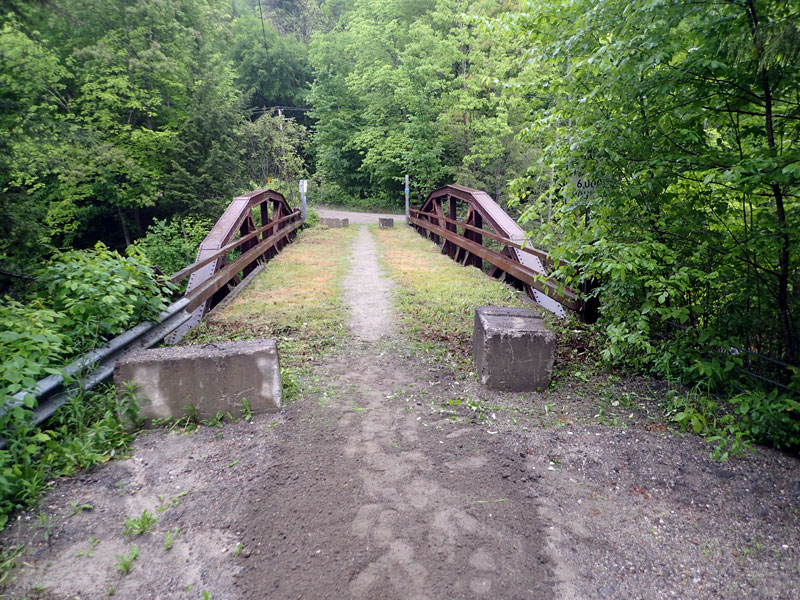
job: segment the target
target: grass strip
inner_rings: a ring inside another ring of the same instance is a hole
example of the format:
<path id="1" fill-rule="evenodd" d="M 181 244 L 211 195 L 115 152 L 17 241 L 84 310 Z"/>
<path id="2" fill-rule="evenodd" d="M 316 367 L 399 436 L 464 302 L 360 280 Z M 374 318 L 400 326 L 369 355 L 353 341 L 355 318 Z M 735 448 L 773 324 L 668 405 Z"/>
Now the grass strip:
<path id="1" fill-rule="evenodd" d="M 274 258 L 243 292 L 220 312 L 209 315 L 204 322 L 187 336 L 186 343 L 194 344 L 262 338 L 275 339 L 278 345 L 282 366 L 294 370 L 318 359 L 328 353 L 343 339 L 346 327 L 347 313 L 343 298 L 341 282 L 349 267 L 351 256 L 350 248 L 357 228 L 331 229 L 316 227 L 300 232 L 295 241 Z"/>
<path id="2" fill-rule="evenodd" d="M 380 258 L 389 275 L 396 283 L 394 298 L 395 309 L 401 320 L 403 330 L 419 348 L 440 358 L 450 358 L 463 368 L 471 359 L 475 306 L 488 305 L 530 308 L 523 293 L 489 277 L 475 267 L 464 267 L 442 254 L 440 248 L 406 227 L 401 226 L 390 229 L 374 229 L 379 245 Z"/>

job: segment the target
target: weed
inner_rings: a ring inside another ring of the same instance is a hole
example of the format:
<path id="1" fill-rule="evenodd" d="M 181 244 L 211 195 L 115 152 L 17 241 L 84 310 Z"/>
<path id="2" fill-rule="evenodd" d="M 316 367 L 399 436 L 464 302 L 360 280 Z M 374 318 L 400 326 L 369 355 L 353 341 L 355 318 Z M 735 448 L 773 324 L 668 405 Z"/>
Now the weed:
<path id="1" fill-rule="evenodd" d="M 239 458 L 237 458 L 229 463 L 227 466 L 230 468 L 234 466 L 239 463 L 241 459 Z"/>
<path id="2" fill-rule="evenodd" d="M 70 505 L 72 508 L 72 512 L 65 518 L 70 518 L 83 511 L 89 511 L 93 509 L 93 505 L 89 504 L 85 504 L 79 505 L 77 501 L 70 501 Z"/>
<path id="3" fill-rule="evenodd" d="M 114 587 L 110 587 L 107 592 L 107 595 L 110 596 L 114 596 L 116 591 Z"/>
<path id="4" fill-rule="evenodd" d="M 128 447 L 130 435 L 119 418 L 112 388 L 102 387 L 96 390 L 78 393 L 71 401 L 60 408 L 49 422 L 46 429 L 32 426 L 27 409 L 20 406 L 0 418 L 0 425 L 7 442 L 5 449 L 0 450 L 0 472 L 2 476 L 2 494 L 0 498 L 0 530 L 4 527 L 12 510 L 34 504 L 39 498 L 48 480 L 70 474 L 77 469 L 85 469 L 113 458 Z M 80 386 L 74 378 L 67 378 L 69 386 Z M 30 395 L 31 407 L 36 400 Z"/>
<path id="5" fill-rule="evenodd" d="M 94 557 L 94 550 L 99 543 L 97 539 L 93 537 L 89 537 L 89 543 L 90 545 L 89 550 L 86 551 L 85 555 L 90 558 Z M 80 557 L 84 555 L 83 551 L 75 554 L 76 557 Z"/>
<path id="6" fill-rule="evenodd" d="M 752 448 L 753 439 L 749 432 L 736 422 L 734 415 L 723 410 L 718 401 L 709 394 L 702 391 L 698 386 L 686 393 L 681 393 L 673 389 L 665 411 L 666 416 L 684 431 L 689 431 L 704 438 L 714 446 L 710 454 L 714 460 L 725 461 L 731 456 L 740 456 Z"/>
<path id="7" fill-rule="evenodd" d="M 251 422 L 253 417 L 252 411 L 248 401 L 244 396 L 242 399 L 243 407 L 241 410 L 242 418 L 246 421 Z"/>
<path id="8" fill-rule="evenodd" d="M 170 432 L 176 429 L 182 430 L 186 433 L 191 433 L 197 430 L 200 424 L 197 408 L 192 405 L 187 405 L 182 407 L 184 414 L 184 416 L 177 419 L 170 428 Z"/>
<path id="9" fill-rule="evenodd" d="M 157 520 L 155 516 L 147 510 L 144 510 L 142 514 L 138 517 L 127 517 L 124 523 L 123 533 L 126 535 L 138 536 L 147 532 L 156 524 Z"/>
<path id="10" fill-rule="evenodd" d="M 300 384 L 296 376 L 296 369 L 280 367 L 283 397 L 283 402 L 289 404 L 293 402 L 299 397 L 301 392 L 300 388 Z"/>
<path id="11" fill-rule="evenodd" d="M 209 592 L 208 592 L 204 590 L 202 592 L 202 597 L 201 595 L 202 600 L 212 600 L 212 597 Z"/>
<path id="12" fill-rule="evenodd" d="M 175 497 L 165 503 L 165 495 L 159 495 L 159 499 L 162 503 L 156 510 L 157 514 L 165 511 L 171 507 L 176 506 L 180 504 L 180 498 L 185 496 L 190 492 L 186 491 L 183 491 Z"/>
<path id="13" fill-rule="evenodd" d="M 132 570 L 134 561 L 139 557 L 139 547 L 135 545 L 130 548 L 129 553 L 122 555 L 115 555 L 117 562 L 115 566 L 123 575 L 129 574 Z"/>
<path id="14" fill-rule="evenodd" d="M 179 534 L 179 530 L 177 526 L 171 530 L 166 531 L 165 535 L 164 546 L 165 550 L 169 551 L 172 547 L 176 538 Z"/>
<path id="15" fill-rule="evenodd" d="M 18 543 L 14 545 L 4 548 L 0 548 L 0 590 L 4 589 L 5 584 L 10 582 L 11 578 L 11 574 L 17 566 L 17 561 L 25 552 L 24 544 Z"/>
<path id="16" fill-rule="evenodd" d="M 138 428 L 141 423 L 139 400 L 137 396 L 137 384 L 132 381 L 122 381 L 122 390 L 118 390 L 117 397 L 117 401 L 118 411 L 121 421 L 134 429 Z"/>
<path id="17" fill-rule="evenodd" d="M 237 544 L 234 551 L 234 555 L 238 557 L 242 554 L 244 547 L 242 543 L 237 543 Z"/>
<path id="18" fill-rule="evenodd" d="M 53 523 L 58 517 L 55 515 L 49 516 L 45 513 L 41 513 L 36 517 L 38 521 L 36 527 L 43 530 L 43 540 L 49 544 L 50 536 L 52 531 Z"/>
<path id="19" fill-rule="evenodd" d="M 222 411 L 218 411 L 213 419 L 207 420 L 202 420 L 200 423 L 205 426 L 210 427 L 222 427 L 225 416 Z"/>

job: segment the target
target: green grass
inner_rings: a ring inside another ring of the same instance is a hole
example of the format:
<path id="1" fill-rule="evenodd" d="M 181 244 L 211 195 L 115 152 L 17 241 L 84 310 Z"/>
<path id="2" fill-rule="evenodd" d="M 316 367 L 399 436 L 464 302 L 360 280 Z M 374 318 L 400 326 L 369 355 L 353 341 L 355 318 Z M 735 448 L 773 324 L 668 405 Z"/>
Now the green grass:
<path id="1" fill-rule="evenodd" d="M 523 300 L 524 294 L 488 276 L 474 267 L 464 267 L 442 254 L 440 248 L 420 236 L 413 230 L 400 226 L 392 229 L 374 230 L 379 246 L 380 260 L 396 284 L 394 297 L 396 310 L 402 321 L 402 329 L 414 342 L 425 350 L 441 356 L 450 356 L 459 364 L 464 365 L 470 361 L 475 307 L 482 305 L 518 307 L 532 307 Z"/>
<path id="2" fill-rule="evenodd" d="M 202 343 L 259 338 L 271 338 L 277 341 L 282 365 L 290 374 L 330 352 L 344 337 L 347 313 L 342 297 L 341 281 L 349 266 L 351 254 L 350 247 L 358 228 L 352 227 L 344 229 L 328 229 L 314 228 L 302 231 L 294 243 L 284 249 L 251 284 L 246 290 L 219 313 L 209 316 L 203 324 L 188 335 L 185 343 Z"/>
<path id="3" fill-rule="evenodd" d="M 46 481 L 71 474 L 78 469 L 86 469 L 115 457 L 127 450 L 131 437 L 128 420 L 120 418 L 120 406 L 116 400 L 113 388 L 102 386 L 94 390 L 79 394 L 70 402 L 59 409 L 46 426 L 32 427 L 24 419 L 16 420 L 8 417 L 0 420 L 0 430 L 8 442 L 6 448 L 0 451 L 0 530 L 4 527 L 12 511 L 34 505 L 46 488 Z M 76 507 L 79 512 L 87 507 Z"/>

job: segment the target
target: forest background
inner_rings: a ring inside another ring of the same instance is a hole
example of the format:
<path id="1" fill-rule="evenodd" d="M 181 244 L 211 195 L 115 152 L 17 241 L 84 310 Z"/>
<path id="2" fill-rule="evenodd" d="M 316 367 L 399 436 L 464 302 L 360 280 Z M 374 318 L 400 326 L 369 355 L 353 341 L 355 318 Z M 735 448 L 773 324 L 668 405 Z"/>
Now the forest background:
<path id="1" fill-rule="evenodd" d="M 669 0 L 27 0 L 4 5 L 0 21 L 0 282 L 4 394 L 26 389 L 35 378 L 99 339 L 157 312 L 160 302 L 129 299 L 153 296 L 160 284 L 146 275 L 149 262 L 170 273 L 191 261 L 198 242 L 236 193 L 269 186 L 296 200 L 297 179 L 308 178 L 311 201 L 366 208 L 401 208 L 403 175 L 410 174 L 414 201 L 443 184 L 457 183 L 485 190 L 525 226 L 533 243 L 568 261 L 557 274 L 567 285 L 591 279 L 602 304 L 598 348 L 604 360 L 733 397 L 727 410 L 747 425 L 747 437 L 786 447 L 798 447 L 798 318 L 800 295 L 797 246 L 800 235 L 800 7 L 796 2 L 771 0 L 687 3 Z M 122 316 L 109 324 L 103 308 L 123 302 Z M 686 406 L 685 420 L 705 418 L 702 407 Z"/>

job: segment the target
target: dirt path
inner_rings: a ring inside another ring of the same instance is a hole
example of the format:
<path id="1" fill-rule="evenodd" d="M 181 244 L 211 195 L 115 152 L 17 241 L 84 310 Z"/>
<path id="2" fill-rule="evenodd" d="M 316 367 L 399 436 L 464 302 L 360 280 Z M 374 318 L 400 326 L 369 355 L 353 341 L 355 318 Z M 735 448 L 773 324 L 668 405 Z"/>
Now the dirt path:
<path id="1" fill-rule="evenodd" d="M 382 275 L 375 253 L 375 241 L 364 226 L 354 244 L 352 269 L 344 284 L 350 307 L 353 338 L 346 352 L 326 365 L 322 378 L 339 409 L 329 406 L 325 426 L 302 426 L 303 432 L 287 454 L 296 471 L 313 472 L 313 478 L 291 478 L 273 491 L 263 504 L 274 507 L 261 535 L 276 541 L 266 559 L 271 569 L 250 565 L 241 582 L 249 598 L 274 589 L 279 598 L 498 598 L 549 597 L 548 570 L 541 552 L 542 527 L 536 518 L 528 488 L 513 483 L 525 479 L 524 469 L 508 469 L 514 459 L 486 456 L 476 432 L 469 428 L 453 431 L 434 420 L 424 419 L 408 407 L 409 383 L 417 380 L 397 354 L 391 334 L 390 281 Z M 259 522 L 262 509 L 256 507 L 242 522 Z M 416 382 L 410 388 L 425 389 Z"/>
<path id="2" fill-rule="evenodd" d="M 391 304 L 391 280 L 384 276 L 376 259 L 377 251 L 375 240 L 365 225 L 361 225 L 353 249 L 352 266 L 350 272 L 344 281 L 345 295 L 350 314 L 350 328 L 354 336 L 364 341 L 375 341 L 391 332 L 392 327 Z"/>

